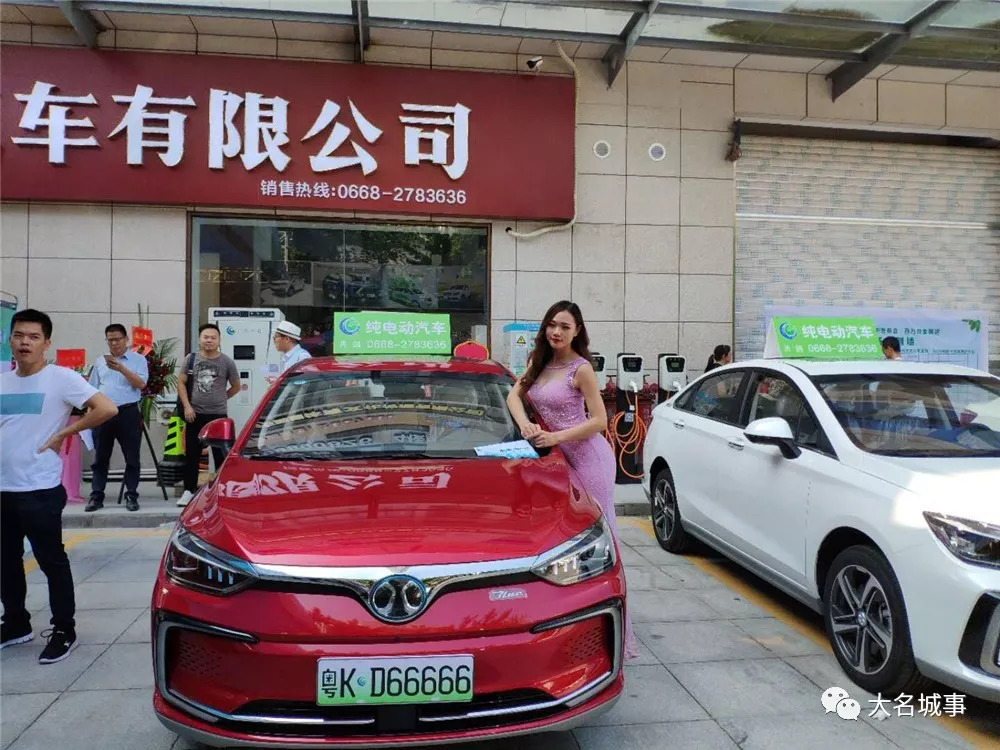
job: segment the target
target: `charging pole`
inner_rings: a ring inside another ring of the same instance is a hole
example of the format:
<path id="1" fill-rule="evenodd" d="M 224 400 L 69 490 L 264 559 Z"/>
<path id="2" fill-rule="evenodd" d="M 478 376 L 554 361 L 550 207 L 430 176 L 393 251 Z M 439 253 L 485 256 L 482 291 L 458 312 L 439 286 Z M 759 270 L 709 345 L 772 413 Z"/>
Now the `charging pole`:
<path id="1" fill-rule="evenodd" d="M 660 353 L 658 357 L 658 403 L 662 403 L 680 390 L 687 384 L 686 365 L 686 359 L 674 353 Z"/>
<path id="2" fill-rule="evenodd" d="M 616 413 L 609 431 L 616 458 L 616 484 L 630 484 L 639 483 L 642 478 L 642 472 L 640 452 L 645 434 L 645 425 L 638 412 L 639 394 L 642 388 L 643 374 L 643 358 L 633 353 L 620 353 L 617 358 L 616 401 Z"/>
<path id="3" fill-rule="evenodd" d="M 592 365 L 597 379 L 598 390 L 603 391 L 607 383 L 606 362 L 604 356 L 597 352 L 591 352 Z"/>

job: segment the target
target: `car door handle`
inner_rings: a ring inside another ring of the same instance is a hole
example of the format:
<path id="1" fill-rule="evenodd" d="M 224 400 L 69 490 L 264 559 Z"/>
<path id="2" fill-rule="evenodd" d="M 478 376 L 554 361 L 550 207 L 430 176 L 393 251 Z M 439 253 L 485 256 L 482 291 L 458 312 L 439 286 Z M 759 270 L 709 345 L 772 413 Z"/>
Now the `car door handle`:
<path id="1" fill-rule="evenodd" d="M 673 423 L 676 428 L 680 429 L 684 429 L 685 427 L 685 423 L 681 420 L 675 420 Z"/>
<path id="2" fill-rule="evenodd" d="M 728 446 L 733 449 L 741 451 L 745 448 L 745 444 L 743 442 L 736 440 L 728 440 Z"/>

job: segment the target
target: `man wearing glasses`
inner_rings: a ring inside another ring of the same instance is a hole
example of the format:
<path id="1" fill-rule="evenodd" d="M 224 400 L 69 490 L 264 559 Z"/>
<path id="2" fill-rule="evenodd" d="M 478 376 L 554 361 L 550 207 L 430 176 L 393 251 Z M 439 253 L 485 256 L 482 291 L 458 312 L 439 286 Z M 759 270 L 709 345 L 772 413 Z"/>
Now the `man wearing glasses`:
<path id="1" fill-rule="evenodd" d="M 110 354 L 105 354 L 94 363 L 89 383 L 110 399 L 118 408 L 118 414 L 100 426 L 95 432 L 94 446 L 95 458 L 92 468 L 93 475 L 91 493 L 84 512 L 93 512 L 103 507 L 109 465 L 115 441 L 119 442 L 125 462 L 126 510 L 138 511 L 138 486 L 140 475 L 141 416 L 139 405 L 142 390 L 148 380 L 148 365 L 145 357 L 128 349 L 128 338 L 125 326 L 113 323 L 104 330 Z"/>

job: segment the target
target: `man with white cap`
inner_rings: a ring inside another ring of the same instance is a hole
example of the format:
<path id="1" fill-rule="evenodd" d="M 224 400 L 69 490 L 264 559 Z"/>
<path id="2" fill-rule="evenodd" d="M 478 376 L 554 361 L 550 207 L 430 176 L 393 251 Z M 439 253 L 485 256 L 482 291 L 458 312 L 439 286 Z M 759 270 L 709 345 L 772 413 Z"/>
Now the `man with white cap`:
<path id="1" fill-rule="evenodd" d="M 274 336 L 275 347 L 282 355 L 282 372 L 301 361 L 308 359 L 311 355 L 300 345 L 301 335 L 301 329 L 296 325 L 288 321 L 283 321 L 277 324 Z"/>

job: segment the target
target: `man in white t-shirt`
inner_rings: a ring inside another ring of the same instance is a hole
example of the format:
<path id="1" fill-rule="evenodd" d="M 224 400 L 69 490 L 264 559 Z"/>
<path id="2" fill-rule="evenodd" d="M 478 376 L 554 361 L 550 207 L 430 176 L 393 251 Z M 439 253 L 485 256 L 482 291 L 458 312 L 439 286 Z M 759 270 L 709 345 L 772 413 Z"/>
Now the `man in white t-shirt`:
<path id="1" fill-rule="evenodd" d="M 48 581 L 52 629 L 46 633 L 48 641 L 38 660 L 42 664 L 51 664 L 66 658 L 76 645 L 74 584 L 70 564 L 63 545 L 61 517 L 68 497 L 62 483 L 62 460 L 60 454 L 65 438 L 100 424 L 117 415 L 117 407 L 75 371 L 46 362 L 45 355 L 51 345 L 52 323 L 47 314 L 29 308 L 13 315 L 10 339 L 16 369 L 0 375 L 0 569 L 0 596 L 4 609 L 0 631 L 0 648 L 28 642 L 35 637 L 25 605 L 27 588 L 23 561 L 25 537 L 29 540 L 35 559 Z M 89 410 L 81 419 L 68 426 L 73 408 Z"/>

